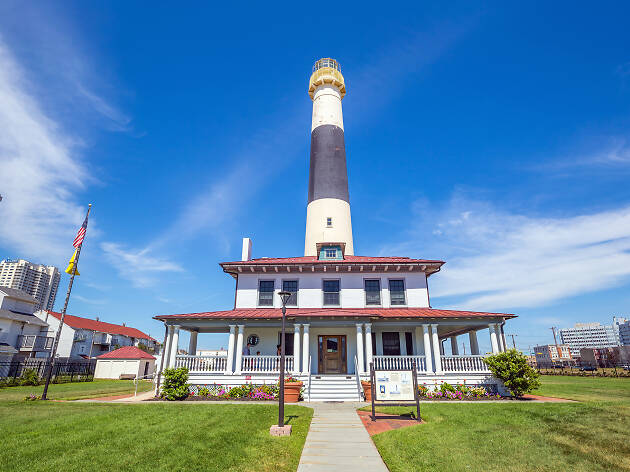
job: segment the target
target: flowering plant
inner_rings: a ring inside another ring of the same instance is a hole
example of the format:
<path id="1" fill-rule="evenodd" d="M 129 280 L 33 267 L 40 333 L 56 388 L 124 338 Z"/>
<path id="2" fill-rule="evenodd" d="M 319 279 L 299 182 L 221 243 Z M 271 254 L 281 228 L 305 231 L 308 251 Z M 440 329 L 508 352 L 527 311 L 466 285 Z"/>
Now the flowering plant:
<path id="1" fill-rule="evenodd" d="M 285 383 L 295 383 L 300 382 L 300 380 L 291 376 L 287 376 L 289 377 L 285 377 Z"/>

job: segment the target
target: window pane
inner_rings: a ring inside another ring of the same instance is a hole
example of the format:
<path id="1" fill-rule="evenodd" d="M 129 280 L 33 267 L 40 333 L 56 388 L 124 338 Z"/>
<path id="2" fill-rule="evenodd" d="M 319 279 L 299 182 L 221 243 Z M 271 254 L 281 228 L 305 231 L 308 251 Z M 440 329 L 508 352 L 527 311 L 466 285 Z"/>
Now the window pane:
<path id="1" fill-rule="evenodd" d="M 339 293 L 337 292 L 325 292 L 324 295 L 324 305 L 339 305 Z"/>
<path id="2" fill-rule="evenodd" d="M 297 306 L 298 281 L 295 280 L 291 281 L 283 281 L 283 290 L 292 293 L 288 300 L 286 304 L 288 306 Z"/>
<path id="3" fill-rule="evenodd" d="M 406 303 L 405 297 L 404 282 L 403 280 L 389 280 L 390 298 L 392 305 L 405 305 Z"/>
<path id="4" fill-rule="evenodd" d="M 326 280 L 323 282 L 324 292 L 339 292 L 339 281 L 337 280 Z"/>
<path id="5" fill-rule="evenodd" d="M 266 306 L 273 306 L 274 285 L 274 281 L 259 281 L 259 305 Z"/>
<path id="6" fill-rule="evenodd" d="M 380 294 L 380 280 L 365 280 L 366 304 L 369 305 L 381 305 Z"/>

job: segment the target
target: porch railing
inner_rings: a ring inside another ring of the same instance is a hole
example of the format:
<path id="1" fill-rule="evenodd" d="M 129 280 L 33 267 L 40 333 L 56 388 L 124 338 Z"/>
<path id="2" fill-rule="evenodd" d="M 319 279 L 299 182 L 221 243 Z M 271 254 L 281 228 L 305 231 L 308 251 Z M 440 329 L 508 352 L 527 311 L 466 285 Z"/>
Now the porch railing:
<path id="1" fill-rule="evenodd" d="M 467 356 L 460 355 L 456 356 L 441 356 L 442 372 L 489 372 L 488 367 L 483 360 L 483 356 L 479 355 L 471 355 Z"/>
<path id="2" fill-rule="evenodd" d="M 280 356 L 262 355 L 255 356 L 242 356 L 241 372 L 246 373 L 269 372 L 280 372 Z M 294 356 L 285 356 L 285 372 L 294 372 Z"/>
<path id="3" fill-rule="evenodd" d="M 414 363 L 416 364 L 416 368 L 418 372 L 422 372 L 426 371 L 426 361 L 425 356 L 416 355 L 412 356 L 388 356 L 378 355 L 373 357 L 373 361 L 375 370 L 411 370 Z"/>
<path id="4" fill-rule="evenodd" d="M 177 355 L 176 358 L 175 367 L 186 367 L 191 372 L 224 372 L 227 368 L 227 356 L 204 356 L 182 355 Z"/>
<path id="5" fill-rule="evenodd" d="M 18 335 L 18 349 L 25 350 L 41 351 L 46 350 L 51 350 L 53 342 L 53 337 L 50 337 L 38 335 Z"/>

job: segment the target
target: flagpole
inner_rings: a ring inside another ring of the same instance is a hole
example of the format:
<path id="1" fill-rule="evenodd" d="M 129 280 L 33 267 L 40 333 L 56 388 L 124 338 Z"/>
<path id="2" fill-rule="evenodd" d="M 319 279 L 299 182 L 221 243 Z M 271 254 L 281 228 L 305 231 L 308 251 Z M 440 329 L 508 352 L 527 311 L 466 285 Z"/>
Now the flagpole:
<path id="1" fill-rule="evenodd" d="M 56 353 L 65 316 L 74 280 L 77 271 L 78 263 L 83 243 L 83 240 L 76 250 L 76 254 L 72 271 L 64 304 L 62 311 L 58 329 L 56 333 L 51 352 L 51 358 L 47 372 L 44 388 L 41 399 L 46 401 L 47 397 L 47 393 L 54 367 Z M 88 219 L 92 204 L 89 204 L 86 216 L 86 221 Z"/>

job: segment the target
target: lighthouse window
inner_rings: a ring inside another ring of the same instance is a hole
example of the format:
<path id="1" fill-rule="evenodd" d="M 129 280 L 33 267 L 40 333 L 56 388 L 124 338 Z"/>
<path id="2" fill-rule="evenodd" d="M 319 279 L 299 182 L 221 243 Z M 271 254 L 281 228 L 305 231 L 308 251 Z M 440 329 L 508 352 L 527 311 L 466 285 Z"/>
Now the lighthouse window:
<path id="1" fill-rule="evenodd" d="M 270 281 L 261 280 L 259 283 L 259 291 L 258 304 L 261 306 L 273 306 L 274 285 L 274 281 Z"/>
<path id="2" fill-rule="evenodd" d="M 327 227 L 332 227 L 332 218 L 330 217 L 329 216 L 326 220 Z"/>
<path id="3" fill-rule="evenodd" d="M 380 290 L 380 280 L 365 280 L 364 283 L 366 299 L 366 305 L 381 305 Z"/>
<path id="4" fill-rule="evenodd" d="M 326 306 L 340 306 L 340 280 L 323 280 L 323 289 L 324 295 L 323 304 Z"/>

